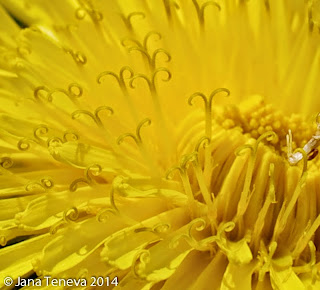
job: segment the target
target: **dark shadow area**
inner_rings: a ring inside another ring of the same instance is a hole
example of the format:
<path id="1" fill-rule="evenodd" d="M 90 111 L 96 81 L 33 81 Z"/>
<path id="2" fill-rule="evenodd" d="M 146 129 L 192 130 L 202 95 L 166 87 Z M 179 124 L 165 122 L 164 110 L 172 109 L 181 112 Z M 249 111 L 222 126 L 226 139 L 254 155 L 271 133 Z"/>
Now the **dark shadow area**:
<path id="1" fill-rule="evenodd" d="M 5 246 L 1 246 L 0 244 L 0 249 L 6 247 L 10 246 L 14 244 L 16 244 L 23 241 L 27 240 L 34 237 L 33 235 L 29 235 L 27 236 L 20 236 L 8 241 Z"/>
<path id="2" fill-rule="evenodd" d="M 12 19 L 16 22 L 19 27 L 23 29 L 24 28 L 30 27 L 29 26 L 29 25 L 25 23 L 21 20 L 16 17 L 11 13 L 9 13 L 11 12 L 7 10 L 7 12 Z"/>

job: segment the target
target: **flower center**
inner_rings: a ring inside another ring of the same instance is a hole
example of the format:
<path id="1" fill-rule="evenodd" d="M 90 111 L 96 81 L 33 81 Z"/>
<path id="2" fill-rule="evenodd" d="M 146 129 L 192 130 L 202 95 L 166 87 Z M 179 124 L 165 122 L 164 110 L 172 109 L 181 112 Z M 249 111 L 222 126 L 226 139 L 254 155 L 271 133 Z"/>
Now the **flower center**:
<path id="1" fill-rule="evenodd" d="M 250 137 L 257 139 L 263 134 L 270 131 L 274 132 L 277 135 L 268 144 L 273 150 L 283 157 L 287 157 L 288 150 L 287 145 L 286 136 L 289 130 L 293 131 L 294 138 L 292 141 L 292 149 L 303 148 L 314 134 L 316 129 L 316 123 L 311 123 L 313 118 L 310 118 L 310 122 L 306 122 L 301 115 L 293 114 L 291 116 L 287 116 L 281 111 L 276 109 L 270 104 L 266 103 L 261 96 L 254 96 L 238 106 L 232 105 L 226 106 L 218 110 L 220 111 L 215 118 L 218 124 L 219 124 L 226 129 L 231 129 L 237 127 L 241 128 L 242 132 Z"/>

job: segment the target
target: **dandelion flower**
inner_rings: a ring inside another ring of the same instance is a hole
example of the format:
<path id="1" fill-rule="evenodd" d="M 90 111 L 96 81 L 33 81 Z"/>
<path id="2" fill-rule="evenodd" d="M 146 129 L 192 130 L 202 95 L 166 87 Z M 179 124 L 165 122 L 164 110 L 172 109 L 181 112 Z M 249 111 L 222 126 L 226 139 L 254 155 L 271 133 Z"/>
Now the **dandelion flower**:
<path id="1" fill-rule="evenodd" d="M 129 289 L 319 289 L 320 203 L 319 160 L 317 156 L 320 132 L 319 70 L 320 42 L 319 35 L 320 13 L 318 0 L 229 0 L 117 0 L 113 1 L 85 0 L 59 0 L 53 1 L 1 0 L 0 17 L 0 242 L 0 287 L 6 285 L 5 277 L 10 276 L 15 284 L 22 278 L 30 278 L 21 286 L 54 287 L 45 277 L 57 278 L 60 286 L 76 287 L 75 281 L 87 281 L 83 288 L 90 288 L 90 284 Z M 63 285 L 68 278 L 72 280 L 73 285 Z M 103 277 L 102 281 L 94 281 L 92 277 Z"/>

